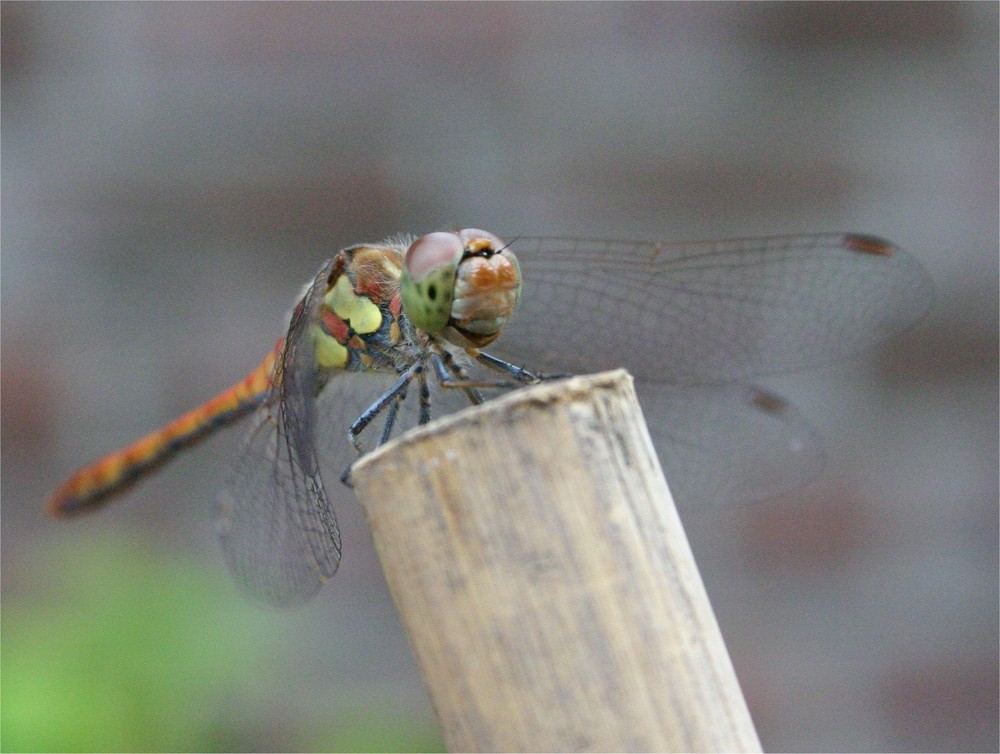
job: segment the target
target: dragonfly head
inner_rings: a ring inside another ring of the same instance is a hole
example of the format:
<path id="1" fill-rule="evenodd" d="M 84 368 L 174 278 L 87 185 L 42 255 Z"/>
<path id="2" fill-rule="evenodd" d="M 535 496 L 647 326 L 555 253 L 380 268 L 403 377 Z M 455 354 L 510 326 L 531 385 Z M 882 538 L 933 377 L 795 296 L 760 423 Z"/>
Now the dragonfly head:
<path id="1" fill-rule="evenodd" d="M 512 315 L 520 294 L 521 278 L 518 262 L 511 250 L 496 235 L 477 229 L 464 229 L 457 233 L 437 232 L 425 235 L 414 241 L 406 251 L 400 285 L 404 313 L 416 327 L 428 333 L 441 336 L 462 346 L 482 347 L 496 339 Z"/>

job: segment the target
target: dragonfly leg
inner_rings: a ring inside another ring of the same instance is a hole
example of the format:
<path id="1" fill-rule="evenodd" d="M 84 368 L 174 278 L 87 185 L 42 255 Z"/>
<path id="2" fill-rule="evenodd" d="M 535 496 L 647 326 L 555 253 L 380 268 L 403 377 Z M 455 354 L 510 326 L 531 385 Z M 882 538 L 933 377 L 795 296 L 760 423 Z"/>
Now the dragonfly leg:
<path id="1" fill-rule="evenodd" d="M 469 380 L 468 375 L 449 352 L 443 351 L 431 353 L 431 360 L 433 364 L 438 382 L 444 388 L 459 388 L 464 390 L 471 404 L 476 405 L 483 403 L 485 399 L 476 387 L 508 387 L 508 385 L 487 383 L 473 382 Z"/>
<path id="2" fill-rule="evenodd" d="M 485 366 L 493 370 L 512 377 L 520 383 L 530 384 L 545 380 L 563 378 L 573 376 L 569 374 L 546 375 L 540 372 L 534 372 L 493 356 L 485 352 L 480 351 L 475 354 L 475 359 Z"/>
<path id="3" fill-rule="evenodd" d="M 420 386 L 420 403 L 419 424 L 425 424 L 430 421 L 431 413 L 431 408 L 430 390 L 425 373 L 422 369 L 418 375 Z"/>
<path id="4" fill-rule="evenodd" d="M 381 396 L 370 406 L 361 415 L 348 429 L 348 437 L 359 454 L 365 452 L 360 442 L 360 434 L 371 422 L 389 406 L 386 422 L 387 427 L 383 431 L 379 444 L 382 444 L 391 432 L 400 404 L 405 397 L 410 383 L 416 375 L 421 374 L 423 370 L 423 362 L 417 361 L 402 373 L 399 379 Z"/>
<path id="5" fill-rule="evenodd" d="M 377 447 L 388 441 L 395 423 L 399 409 L 406 396 L 408 385 L 396 395 L 394 400 L 387 410 L 386 417 L 380 437 L 377 444 Z"/>
<path id="6" fill-rule="evenodd" d="M 380 446 L 389 440 L 397 418 L 399 409 L 406 397 L 409 386 L 416 375 L 421 383 L 421 423 L 425 423 L 429 418 L 429 392 L 426 388 L 426 380 L 422 363 L 418 361 L 411 365 L 389 389 L 364 411 L 348 430 L 348 437 L 360 456 L 365 451 L 360 441 L 360 435 L 379 414 L 386 410 L 386 418 L 377 445 Z M 348 487 L 353 487 L 350 476 L 355 462 L 351 462 L 340 476 L 340 481 Z M 427 419 L 424 419 L 425 411 L 424 406 L 425 402 Z M 424 396 L 425 391 L 427 395 L 426 402 Z"/>

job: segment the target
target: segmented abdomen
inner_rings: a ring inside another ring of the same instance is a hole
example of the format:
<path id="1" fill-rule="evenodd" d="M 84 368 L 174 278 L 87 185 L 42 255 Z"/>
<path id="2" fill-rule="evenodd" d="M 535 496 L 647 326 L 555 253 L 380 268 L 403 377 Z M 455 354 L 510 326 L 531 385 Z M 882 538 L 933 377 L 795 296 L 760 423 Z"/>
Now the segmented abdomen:
<path id="1" fill-rule="evenodd" d="M 141 478 L 167 461 L 181 450 L 195 443 L 217 429 L 248 414 L 260 404 L 270 387 L 276 359 L 280 356 L 284 341 L 279 341 L 275 348 L 244 380 L 156 431 L 121 449 L 107 455 L 95 462 L 79 469 L 59 487 L 45 508 L 48 514 L 59 517 L 75 515 L 95 508 L 127 489 Z"/>

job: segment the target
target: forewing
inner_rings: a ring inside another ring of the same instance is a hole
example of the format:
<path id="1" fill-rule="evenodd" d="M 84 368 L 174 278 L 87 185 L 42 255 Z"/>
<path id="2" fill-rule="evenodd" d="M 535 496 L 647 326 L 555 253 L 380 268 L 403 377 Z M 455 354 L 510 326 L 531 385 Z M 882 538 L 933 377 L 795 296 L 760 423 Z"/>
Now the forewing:
<path id="1" fill-rule="evenodd" d="M 680 385 L 716 384 L 743 381 L 756 376 L 816 367 L 853 354 L 895 335 L 917 321 L 929 307 L 933 296 L 930 278 L 914 258 L 885 241 L 858 235 L 820 234 L 689 244 L 660 244 L 552 238 L 517 238 L 511 245 L 522 268 L 523 290 L 515 315 L 491 351 L 524 366 L 554 372 L 583 373 L 624 366 L 638 378 Z"/>
<path id="2" fill-rule="evenodd" d="M 324 266 L 294 312 L 270 393 L 253 417 L 250 432 L 216 503 L 216 525 L 225 558 L 240 588 L 254 598 L 281 608 L 308 600 L 338 568 L 341 546 L 339 529 L 319 471 L 315 442 L 315 412 L 316 378 L 312 340 L 307 328 L 315 315 L 328 268 Z"/>

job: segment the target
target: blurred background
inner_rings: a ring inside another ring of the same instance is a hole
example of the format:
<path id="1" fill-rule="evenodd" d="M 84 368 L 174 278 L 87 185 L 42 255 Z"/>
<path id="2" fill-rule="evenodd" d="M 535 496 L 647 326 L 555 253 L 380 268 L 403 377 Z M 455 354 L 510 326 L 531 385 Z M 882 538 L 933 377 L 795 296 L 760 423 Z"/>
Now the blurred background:
<path id="1" fill-rule="evenodd" d="M 276 614 L 246 603 L 231 586 L 212 532 L 210 503 L 241 440 L 238 428 L 212 439 L 100 514 L 67 523 L 44 518 L 41 505 L 68 471 L 164 423 L 242 377 L 273 344 L 298 290 L 326 258 L 344 245 L 396 233 L 475 225 L 499 232 L 674 240 L 838 230 L 881 234 L 915 253 L 936 280 L 937 304 L 925 322 L 884 349 L 824 370 L 766 381 L 801 408 L 825 439 L 828 468 L 815 483 L 773 501 L 686 518 L 690 540 L 766 750 L 996 750 L 998 746 L 998 122 L 998 6 L 994 4 L 36 4 L 4 2 L 2 12 L 2 746 L 4 750 L 404 750 L 442 747 L 436 723 L 357 506 L 339 510 L 345 554 L 338 576 L 303 610 Z"/>

